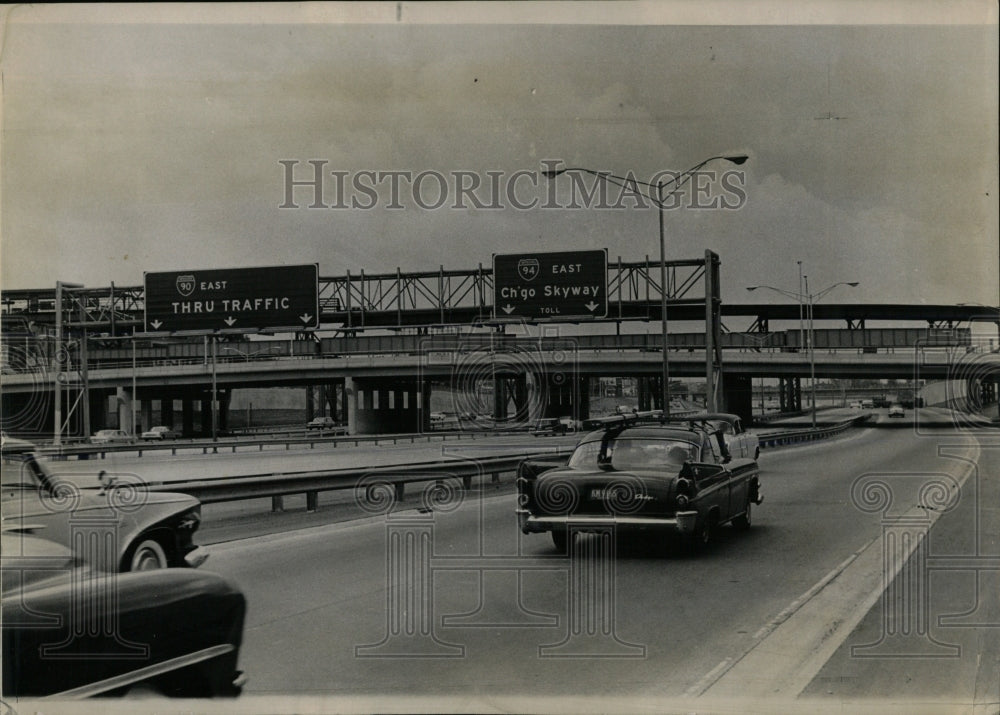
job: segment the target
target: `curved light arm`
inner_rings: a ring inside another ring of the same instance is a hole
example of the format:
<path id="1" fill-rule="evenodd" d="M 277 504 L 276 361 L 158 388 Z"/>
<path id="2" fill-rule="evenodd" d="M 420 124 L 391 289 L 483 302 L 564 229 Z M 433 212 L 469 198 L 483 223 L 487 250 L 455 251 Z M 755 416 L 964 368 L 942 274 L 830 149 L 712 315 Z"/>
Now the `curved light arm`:
<path id="1" fill-rule="evenodd" d="M 679 191 L 694 175 L 700 169 L 712 161 L 719 159 L 725 160 L 737 165 L 745 163 L 748 157 L 744 155 L 727 156 L 720 155 L 711 157 L 690 168 L 667 181 L 659 182 L 655 184 L 638 180 L 633 177 L 622 177 L 606 172 L 597 171 L 581 167 L 570 167 L 552 170 L 545 170 L 540 173 L 547 178 L 551 179 L 568 172 L 576 172 L 587 173 L 607 182 L 624 188 L 631 184 L 636 192 L 648 199 L 660 208 L 665 208 L 665 200 Z M 639 185 L 656 190 L 655 196 L 650 190 L 644 191 L 638 189 Z M 664 196 L 662 190 L 668 187 L 672 187 L 670 192 Z"/>
<path id="2" fill-rule="evenodd" d="M 745 289 L 748 291 L 753 291 L 759 289 L 768 289 L 783 295 L 794 299 L 798 301 L 808 297 L 804 294 L 786 290 L 767 285 L 758 285 L 756 286 L 749 286 Z"/>
<path id="3" fill-rule="evenodd" d="M 838 282 L 811 296 L 811 300 L 817 301 L 831 291 L 839 286 L 844 285 L 852 287 L 858 286 L 860 282 Z"/>
<path id="4" fill-rule="evenodd" d="M 793 292 L 767 285 L 751 286 L 747 287 L 748 292 L 758 289 L 767 289 L 797 300 L 807 299 L 810 301 L 815 302 L 837 287 L 843 285 L 854 287 L 858 286 L 860 282 L 839 282 L 830 286 L 815 294 Z"/>

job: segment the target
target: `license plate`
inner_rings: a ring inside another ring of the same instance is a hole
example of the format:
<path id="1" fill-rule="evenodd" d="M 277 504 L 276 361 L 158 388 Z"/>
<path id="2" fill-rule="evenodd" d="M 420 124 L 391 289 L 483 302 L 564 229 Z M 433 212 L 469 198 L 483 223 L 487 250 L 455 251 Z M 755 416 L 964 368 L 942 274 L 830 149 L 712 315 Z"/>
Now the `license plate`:
<path id="1" fill-rule="evenodd" d="M 590 493 L 590 499 L 595 500 L 606 500 L 611 498 L 611 490 L 600 488 L 593 488 Z"/>

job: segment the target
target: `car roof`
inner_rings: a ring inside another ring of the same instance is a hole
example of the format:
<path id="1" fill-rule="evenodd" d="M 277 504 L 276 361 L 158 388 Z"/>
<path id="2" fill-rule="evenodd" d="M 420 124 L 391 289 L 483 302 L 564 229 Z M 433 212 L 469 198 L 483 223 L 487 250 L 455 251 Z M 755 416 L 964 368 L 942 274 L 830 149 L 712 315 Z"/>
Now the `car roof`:
<path id="1" fill-rule="evenodd" d="M 611 429 L 593 431 L 580 441 L 594 441 L 601 438 L 609 432 L 615 433 L 615 438 L 642 439 L 675 439 L 700 444 L 704 432 L 697 430 L 676 425 L 640 425 L 623 428 L 615 427 Z"/>

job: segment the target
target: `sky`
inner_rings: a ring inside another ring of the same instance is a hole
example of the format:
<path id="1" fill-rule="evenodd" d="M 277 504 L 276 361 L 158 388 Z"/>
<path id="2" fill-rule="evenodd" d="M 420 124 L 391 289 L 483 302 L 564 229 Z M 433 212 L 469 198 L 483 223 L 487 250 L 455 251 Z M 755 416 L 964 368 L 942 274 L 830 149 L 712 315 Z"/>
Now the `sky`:
<path id="1" fill-rule="evenodd" d="M 681 196 L 664 217 L 668 259 L 697 258 L 710 248 L 721 256 L 724 302 L 783 301 L 743 287 L 762 283 L 795 291 L 800 261 L 814 291 L 839 281 L 860 281 L 858 289 L 841 288 L 828 299 L 840 302 L 999 303 L 997 13 L 989 2 L 942 2 L 922 25 L 919 14 L 890 15 L 882 24 L 848 0 L 827 4 L 827 15 L 748 12 L 690 14 L 665 12 L 668 5 L 598 6 L 563 2 L 557 7 L 449 4 L 432 12 L 414 4 L 271 8 L 267 14 L 248 6 L 164 10 L 18 6 L 3 8 L 0 216 L 0 284 L 6 288 L 51 288 L 57 279 L 97 286 L 142 284 L 143 272 L 318 263 L 321 275 L 474 268 L 498 253 L 606 248 L 612 261 L 659 256 L 657 211 L 626 199 L 616 208 L 566 207 L 574 181 L 566 174 L 549 183 L 537 173 L 550 165 L 581 167 L 648 180 L 660 171 L 681 171 L 715 155 L 746 154 L 749 159 L 723 190 L 722 172 L 736 168 L 717 160 L 702 197 L 723 197 L 733 208 L 707 208 L 695 197 Z M 367 172 L 427 172 L 419 199 L 404 179 L 395 200 L 384 181 L 367 193 L 350 190 Z M 312 178 L 312 160 L 326 171 L 319 209 L 311 187 L 295 187 L 288 207 L 286 181 Z M 480 182 L 480 204 L 458 200 L 457 172 Z M 491 176 L 516 188 L 515 202 L 489 192 Z M 346 177 L 346 207 L 338 208 L 335 176 Z"/>

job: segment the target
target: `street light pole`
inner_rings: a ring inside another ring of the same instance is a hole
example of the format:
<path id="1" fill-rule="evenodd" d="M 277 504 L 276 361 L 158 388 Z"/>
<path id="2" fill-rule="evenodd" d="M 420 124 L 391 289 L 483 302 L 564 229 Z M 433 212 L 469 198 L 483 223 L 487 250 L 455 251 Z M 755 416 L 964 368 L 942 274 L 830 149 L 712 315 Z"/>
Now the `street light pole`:
<path id="1" fill-rule="evenodd" d="M 747 286 L 746 291 L 753 291 L 759 288 L 764 288 L 797 300 L 801 306 L 803 299 L 807 302 L 807 310 L 806 315 L 808 323 L 807 343 L 810 367 L 812 414 L 812 427 L 816 429 L 816 389 L 813 318 L 814 310 L 814 303 L 828 293 L 839 286 L 844 285 L 856 288 L 860 282 L 838 282 L 815 294 L 809 293 L 808 284 L 808 276 L 804 276 L 804 286 L 805 292 L 793 292 L 767 285 Z"/>
<path id="2" fill-rule="evenodd" d="M 659 221 L 659 236 L 661 300 L 662 364 L 662 375 L 661 396 L 664 419 L 670 419 L 669 382 L 670 378 L 668 340 L 667 287 L 664 211 L 662 191 L 664 185 L 661 179 L 657 184 L 658 211 Z"/>
<path id="3" fill-rule="evenodd" d="M 816 388 L 815 365 L 814 340 L 813 305 L 813 295 L 809 293 L 807 274 L 804 278 L 804 285 L 808 302 L 807 312 L 808 320 L 808 337 L 810 368 L 811 392 L 811 418 L 812 428 L 816 429 L 817 425 L 816 408 Z"/>
<path id="4" fill-rule="evenodd" d="M 62 419 L 62 382 L 60 378 L 64 373 L 65 363 L 69 362 L 63 349 L 63 290 L 79 289 L 85 287 L 81 284 L 56 281 L 55 343 L 54 356 L 55 357 L 54 374 L 54 446 L 61 447 Z"/>
<path id="5" fill-rule="evenodd" d="M 630 185 L 634 187 L 636 192 L 653 202 L 658 208 L 660 254 L 660 271 L 662 354 L 662 403 L 664 419 L 670 418 L 669 388 L 670 377 L 669 370 L 668 335 L 666 249 L 664 215 L 666 199 L 675 194 L 704 166 L 712 161 L 721 159 L 740 166 L 749 158 L 745 155 L 719 156 L 710 157 L 666 182 L 659 178 L 656 184 L 639 181 L 633 177 L 623 177 L 580 167 L 570 167 L 559 169 L 548 169 L 540 173 L 550 180 L 565 172 L 580 172 L 589 174 L 601 180 L 623 187 Z M 663 190 L 672 184 L 672 190 L 664 197 Z M 637 188 L 640 184 L 646 187 L 645 193 Z M 706 401 L 712 398 L 707 394 Z M 651 193 L 655 190 L 655 196 Z"/>

